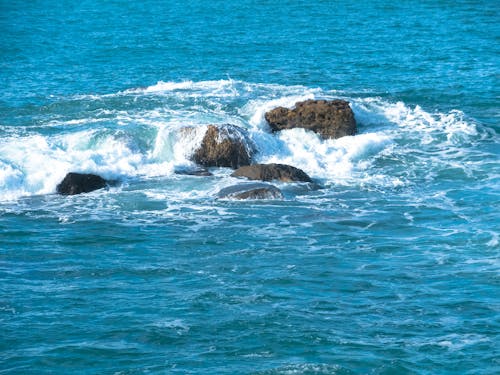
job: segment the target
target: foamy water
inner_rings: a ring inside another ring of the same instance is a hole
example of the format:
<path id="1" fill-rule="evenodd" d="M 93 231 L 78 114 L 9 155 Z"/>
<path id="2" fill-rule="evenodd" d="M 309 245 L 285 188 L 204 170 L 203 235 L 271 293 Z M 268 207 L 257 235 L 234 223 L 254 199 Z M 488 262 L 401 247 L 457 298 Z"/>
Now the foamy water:
<path id="1" fill-rule="evenodd" d="M 353 185 L 366 184 L 381 187 L 396 187 L 413 183 L 411 176 L 418 175 L 424 167 L 429 175 L 438 174 L 445 168 L 459 168 L 467 175 L 473 175 L 480 164 L 463 161 L 477 154 L 473 146 L 482 139 L 492 136 L 484 130 L 479 130 L 472 119 L 466 120 L 464 114 L 457 110 L 446 113 L 430 113 L 417 106 L 412 108 L 401 102 L 392 103 L 379 98 L 345 97 L 336 93 L 303 87 L 256 84 L 229 80 L 199 82 L 162 82 L 146 88 L 128 90 L 114 94 L 83 96 L 65 99 L 69 111 L 64 120 L 51 119 L 49 115 L 38 129 L 23 134 L 6 137 L 0 141 L 2 172 L 0 176 L 0 200 L 10 200 L 25 196 L 55 193 L 56 186 L 68 172 L 96 173 L 106 178 L 121 180 L 169 176 L 179 167 L 195 168 L 190 156 L 201 143 L 207 125 L 230 123 L 247 129 L 257 149 L 254 162 L 290 164 L 302 169 L 315 179 L 327 185 Z M 273 135 L 264 119 L 265 112 L 278 106 L 292 107 L 298 101 L 321 98 L 332 99 L 340 96 L 350 102 L 358 122 L 359 134 L 335 140 L 324 140 L 314 133 L 301 129 L 286 130 Z M 71 108 L 86 104 L 97 105 L 98 109 L 89 113 L 89 118 L 72 118 Z M 152 108 L 145 110 L 141 107 L 126 109 L 127 103 L 136 103 L 143 100 L 154 100 Z M 389 159 L 393 160 L 385 168 L 376 164 Z M 187 127 L 194 128 L 192 132 L 182 131 Z M 408 159 L 414 159 L 414 165 L 409 165 Z"/>

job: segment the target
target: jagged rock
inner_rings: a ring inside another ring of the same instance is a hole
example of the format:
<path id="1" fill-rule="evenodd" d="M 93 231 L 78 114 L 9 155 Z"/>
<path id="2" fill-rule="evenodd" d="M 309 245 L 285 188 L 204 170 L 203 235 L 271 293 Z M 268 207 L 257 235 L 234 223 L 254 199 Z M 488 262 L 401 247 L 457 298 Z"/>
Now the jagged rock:
<path id="1" fill-rule="evenodd" d="M 91 174 L 85 174 L 69 172 L 65 177 L 60 184 L 57 185 L 56 190 L 58 194 L 65 195 L 74 195 L 82 193 L 86 193 L 106 187 L 108 185 L 108 181 L 97 175 Z"/>
<path id="2" fill-rule="evenodd" d="M 244 129 L 233 125 L 223 125 L 219 126 L 213 125 L 209 125 L 203 139 L 200 147 L 194 152 L 193 159 L 195 162 L 205 167 L 229 167 L 235 169 L 245 165 L 249 165 L 251 161 L 253 152 L 253 148 Z"/>
<path id="3" fill-rule="evenodd" d="M 241 167 L 234 172 L 231 176 L 236 177 L 245 177 L 251 180 L 258 180 L 267 181 L 278 180 L 284 182 L 312 182 L 311 178 L 302 170 L 292 166 L 283 164 L 276 164 L 273 163 L 269 164 L 257 164 Z"/>
<path id="4" fill-rule="evenodd" d="M 265 118 L 274 132 L 286 129 L 298 128 L 304 128 L 315 132 L 321 135 L 324 139 L 331 138 L 335 139 L 345 136 L 356 134 L 356 124 L 353 112 L 347 101 L 341 100 L 305 100 L 307 101 L 297 102 L 293 109 L 279 107 L 265 113 Z"/>
<path id="5" fill-rule="evenodd" d="M 232 186 L 221 189 L 217 194 L 218 198 L 227 199 L 245 200 L 246 199 L 250 200 L 273 199 L 283 199 L 283 195 L 280 189 L 274 186 L 269 184 L 259 183 L 251 183 L 247 184 L 236 185 Z"/>

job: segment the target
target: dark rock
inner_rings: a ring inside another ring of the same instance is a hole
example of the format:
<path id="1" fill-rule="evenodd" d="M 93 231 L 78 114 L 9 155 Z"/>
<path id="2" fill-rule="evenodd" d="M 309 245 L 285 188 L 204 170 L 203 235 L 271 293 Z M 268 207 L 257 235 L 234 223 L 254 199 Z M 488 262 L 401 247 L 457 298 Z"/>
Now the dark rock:
<path id="1" fill-rule="evenodd" d="M 301 182 L 312 182 L 311 178 L 302 170 L 288 165 L 271 163 L 273 164 L 257 164 L 241 167 L 234 172 L 231 176 L 236 177 L 245 177 L 251 180 L 258 180 L 267 181 L 278 180 L 284 182 L 292 182 L 296 181 Z"/>
<path id="2" fill-rule="evenodd" d="M 345 136 L 354 135 L 356 132 L 356 124 L 353 112 L 347 101 L 341 100 L 308 100 L 295 103 L 295 108 L 291 109 L 279 107 L 265 113 L 265 118 L 274 132 L 286 129 L 298 128 L 304 128 L 315 132 L 321 135 L 324 139 L 331 138 L 335 139 Z"/>
<path id="3" fill-rule="evenodd" d="M 69 172 L 65 177 L 60 184 L 57 185 L 56 190 L 58 194 L 67 195 L 73 195 L 82 193 L 86 193 L 106 187 L 108 185 L 108 181 L 97 175 L 91 174 L 85 174 Z"/>
<path id="4" fill-rule="evenodd" d="M 245 165 L 249 165 L 251 161 L 253 152 L 253 148 L 244 129 L 233 125 L 225 125 L 219 126 L 213 125 L 209 125 L 203 139 L 200 147 L 194 152 L 193 159 L 195 162 L 205 167 L 229 167 L 235 169 Z"/>
<path id="5" fill-rule="evenodd" d="M 175 173 L 180 175 L 199 176 L 205 177 L 206 176 L 213 176 L 213 174 L 207 170 L 205 169 L 193 169 L 195 170 L 187 169 L 177 169 L 179 170 L 175 170 Z"/>
<path id="6" fill-rule="evenodd" d="M 283 195 L 280 189 L 272 185 L 260 183 L 251 183 L 245 184 L 231 186 L 220 190 L 218 193 L 218 198 L 229 199 L 245 200 L 246 199 L 250 200 L 265 199 L 283 199 Z"/>

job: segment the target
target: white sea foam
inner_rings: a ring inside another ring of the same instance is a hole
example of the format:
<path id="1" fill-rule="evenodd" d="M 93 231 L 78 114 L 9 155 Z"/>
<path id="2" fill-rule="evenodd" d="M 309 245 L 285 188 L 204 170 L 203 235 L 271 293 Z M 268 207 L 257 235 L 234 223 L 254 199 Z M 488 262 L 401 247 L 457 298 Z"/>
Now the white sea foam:
<path id="1" fill-rule="evenodd" d="M 357 120 L 368 126 L 372 126 L 383 127 L 387 130 L 397 131 L 407 135 L 408 132 L 412 132 L 421 139 L 421 144 L 425 145 L 435 142 L 442 142 L 443 137 L 447 140 L 449 145 L 459 145 L 470 141 L 471 138 L 478 135 L 478 131 L 476 125 L 464 119 L 464 113 L 458 110 L 454 110 L 447 113 L 430 113 L 424 110 L 419 106 L 411 107 L 402 102 L 398 102 L 394 103 L 385 101 L 379 98 L 366 98 L 362 99 L 356 99 L 352 101 Z M 397 128 L 391 127 L 391 124 L 397 125 Z"/>
<path id="2" fill-rule="evenodd" d="M 342 367 L 338 365 L 327 364 L 317 363 L 299 363 L 297 364 L 290 364 L 277 368 L 272 369 L 265 371 L 260 372 L 261 374 L 278 375 L 289 375 L 312 374 L 331 374 L 333 375 L 344 371 Z"/>
<path id="3" fill-rule="evenodd" d="M 153 323 L 152 322 L 152 326 L 164 329 L 170 329 L 175 330 L 177 334 L 181 335 L 187 333 L 190 329 L 189 325 L 186 324 L 183 320 L 179 319 L 171 319 L 173 320 L 166 319 L 162 319 L 164 320 L 159 320 Z"/>
<path id="4" fill-rule="evenodd" d="M 473 334 L 450 334 L 448 335 L 427 340 L 417 340 L 412 344 L 416 346 L 421 346 L 432 345 L 439 346 L 447 349 L 451 351 L 456 351 L 461 350 L 465 347 L 471 346 L 491 341 L 489 340 L 491 339 L 483 335 Z"/>
<path id="5" fill-rule="evenodd" d="M 373 133 L 361 134 L 354 137 L 349 136 L 334 140 L 324 140 L 312 132 L 301 129 L 293 129 L 283 131 L 276 135 L 262 134 L 259 138 L 258 146 L 261 151 L 257 158 L 263 163 L 280 163 L 293 165 L 304 170 L 312 177 L 326 180 L 337 183 L 348 182 L 355 178 L 360 178 L 370 165 L 369 157 L 379 152 L 391 141 L 389 137 Z"/>
<path id="6" fill-rule="evenodd" d="M 492 233 L 492 237 L 491 240 L 487 242 L 487 246 L 490 247 L 494 247 L 492 248 L 498 247 L 499 243 L 499 237 L 498 233 Z"/>
<path id="7" fill-rule="evenodd" d="M 150 155 L 152 159 L 167 162 L 172 162 L 176 165 L 187 165 L 191 164 L 190 157 L 195 150 L 201 143 L 206 131 L 206 126 L 188 127 L 176 129 L 170 126 L 162 126 L 158 131 L 153 149 L 151 150 Z"/>
<path id="8" fill-rule="evenodd" d="M 265 112 L 277 106 L 292 107 L 295 102 L 308 99 L 337 97 L 337 93 L 299 86 L 256 84 L 230 80 L 214 81 L 160 82 L 148 87 L 128 90 L 113 94 L 74 97 L 80 109 L 82 100 L 92 103 L 98 99 L 100 108 L 89 113 L 88 118 L 83 118 L 79 109 L 77 118 L 50 118 L 44 123 L 0 140 L 0 200 L 14 199 L 20 196 L 52 193 L 65 174 L 71 171 L 96 173 L 111 179 L 126 179 L 130 177 L 155 177 L 171 175 L 176 167 L 195 167 L 189 157 L 202 141 L 207 124 L 231 123 L 247 129 L 250 137 L 257 149 L 256 161 L 290 164 L 302 169 L 314 178 L 330 184 L 357 185 L 371 185 L 390 188 L 406 185 L 412 170 L 404 172 L 408 175 L 394 173 L 394 169 L 375 167 L 377 160 L 386 157 L 396 162 L 413 154 L 412 169 L 428 169 L 427 174 L 432 177 L 436 168 L 460 168 L 467 177 L 482 166 L 476 161 L 463 163 L 463 155 L 473 152 L 472 148 L 464 150 L 478 137 L 482 136 L 474 123 L 467 120 L 462 112 L 430 113 L 418 106 L 411 107 L 401 102 L 392 103 L 380 98 L 349 98 L 359 124 L 360 134 L 327 141 L 310 131 L 295 129 L 272 134 L 264 118 Z M 160 98 L 154 108 L 132 107 L 112 107 L 124 96 L 124 103 L 129 103 L 131 95 L 135 99 L 152 96 Z M 229 171 L 221 170 L 215 174 L 225 182 L 217 184 L 216 188 L 227 186 Z M 60 127 L 61 131 L 43 132 L 46 127 Z M 493 239 L 488 246 L 496 246 L 498 240 Z M 106 108 L 109 96 L 114 98 Z"/>
<path id="9" fill-rule="evenodd" d="M 234 86 L 234 80 L 223 80 L 203 81 L 195 82 L 188 80 L 189 81 L 175 82 L 168 82 L 160 81 L 153 85 L 148 87 L 131 89 L 122 92 L 119 94 L 155 94 L 160 95 L 165 94 L 169 95 L 173 92 L 185 91 L 189 95 L 195 97 L 203 96 L 207 97 L 212 96 L 225 97 L 230 96 L 234 96 L 238 94 Z"/>

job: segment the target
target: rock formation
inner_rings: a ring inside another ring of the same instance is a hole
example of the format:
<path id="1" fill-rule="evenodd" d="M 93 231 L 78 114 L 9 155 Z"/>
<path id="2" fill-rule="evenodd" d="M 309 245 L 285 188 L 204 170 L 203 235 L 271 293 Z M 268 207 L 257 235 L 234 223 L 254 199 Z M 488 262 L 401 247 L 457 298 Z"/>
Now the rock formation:
<path id="1" fill-rule="evenodd" d="M 288 109 L 281 106 L 265 113 L 265 118 L 274 132 L 286 129 L 298 128 L 303 128 L 314 131 L 326 139 L 331 138 L 335 139 L 345 136 L 356 134 L 356 124 L 353 112 L 347 101 L 341 100 L 307 100 L 305 101 L 296 103 L 294 109 Z"/>
<path id="2" fill-rule="evenodd" d="M 218 198 L 227 199 L 232 199 L 243 200 L 247 199 L 251 200 L 264 199 L 283 199 L 283 195 L 280 189 L 274 186 L 269 184 L 259 183 L 250 183 L 244 184 L 231 186 L 220 190 L 217 194 Z"/>
<path id="3" fill-rule="evenodd" d="M 194 152 L 193 159 L 195 162 L 205 167 L 229 167 L 235 169 L 245 165 L 249 165 L 251 161 L 253 152 L 253 148 L 244 129 L 233 125 L 209 125 L 203 139 L 200 147 Z"/>
<path id="4" fill-rule="evenodd" d="M 288 165 L 271 163 L 273 164 L 257 164 L 241 167 L 234 172 L 231 176 L 236 177 L 245 177 L 251 180 L 256 180 L 269 181 L 276 180 L 284 182 L 312 182 L 311 178 L 302 170 Z"/>
<path id="5" fill-rule="evenodd" d="M 73 195 L 82 193 L 86 193 L 106 187 L 108 185 L 108 181 L 97 175 L 91 174 L 85 174 L 69 172 L 65 177 L 60 184 L 57 185 L 56 190 L 58 194 L 65 195 Z"/>

